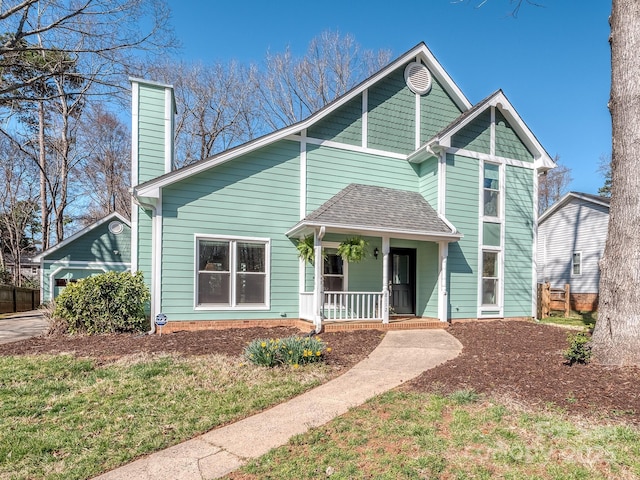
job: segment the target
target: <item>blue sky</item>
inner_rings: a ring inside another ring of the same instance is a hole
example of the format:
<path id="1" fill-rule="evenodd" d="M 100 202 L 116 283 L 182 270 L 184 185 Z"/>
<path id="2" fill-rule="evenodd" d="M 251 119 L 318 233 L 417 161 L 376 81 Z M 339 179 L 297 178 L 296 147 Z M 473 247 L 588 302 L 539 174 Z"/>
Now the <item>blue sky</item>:
<path id="1" fill-rule="evenodd" d="M 512 5 L 508 0 L 489 0 L 480 8 L 475 8 L 482 0 L 369 1 L 365 2 L 326 0 L 322 2 L 290 1 L 219 1 L 168 0 L 176 35 L 182 44 L 180 57 L 189 60 L 209 62 L 236 60 L 245 63 L 261 63 L 267 51 L 280 52 L 290 45 L 292 52 L 302 54 L 313 37 L 326 30 L 352 34 L 362 47 L 373 50 L 390 49 L 394 59 L 423 40 L 472 103 L 476 103 L 500 87 L 552 157 L 559 154 L 561 163 L 572 169 L 571 190 L 596 194 L 603 181 L 597 171 L 599 158 L 611 152 L 611 127 L 607 104 L 610 86 L 609 15 L 612 3 L 604 0 L 536 0 L 541 7 L 524 4 L 517 18 L 510 16 Z"/>

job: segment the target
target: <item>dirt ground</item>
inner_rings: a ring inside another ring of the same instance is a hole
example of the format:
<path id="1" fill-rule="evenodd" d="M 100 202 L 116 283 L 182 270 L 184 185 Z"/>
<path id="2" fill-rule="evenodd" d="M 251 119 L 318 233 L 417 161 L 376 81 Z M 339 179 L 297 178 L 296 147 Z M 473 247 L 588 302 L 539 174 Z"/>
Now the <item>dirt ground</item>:
<path id="1" fill-rule="evenodd" d="M 529 322 L 514 322 L 490 321 L 454 324 L 448 330 L 465 346 L 460 356 L 424 373 L 402 388 L 430 392 L 435 391 L 449 392 L 462 389 L 472 389 L 479 393 L 506 395 L 525 403 L 545 407 L 553 405 L 578 414 L 624 420 L 640 425 L 640 369 L 602 367 L 594 364 L 567 366 L 562 353 L 568 347 L 567 330 L 557 327 Z M 280 327 L 271 329 L 257 328 L 175 333 L 162 335 L 115 335 L 70 337 L 62 336 L 43 336 L 0 346 L 0 355 L 51 354 L 70 351 L 78 356 L 95 358 L 101 363 L 107 363 L 125 355 L 143 352 L 166 352 L 194 355 L 217 353 L 235 356 L 240 355 L 248 342 L 256 338 L 276 338 L 300 333 L 297 329 Z M 349 332 L 324 333 L 320 336 L 333 348 L 326 361 L 340 374 L 368 355 L 380 342 L 385 333 L 377 330 L 362 330 Z"/>

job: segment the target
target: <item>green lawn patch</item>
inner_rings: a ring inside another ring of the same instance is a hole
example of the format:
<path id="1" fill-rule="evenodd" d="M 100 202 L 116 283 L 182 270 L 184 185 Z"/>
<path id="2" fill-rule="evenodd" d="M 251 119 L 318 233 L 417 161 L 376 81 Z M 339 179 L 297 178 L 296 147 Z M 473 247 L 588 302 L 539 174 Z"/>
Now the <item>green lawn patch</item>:
<path id="1" fill-rule="evenodd" d="M 583 313 L 572 311 L 570 317 L 554 316 L 546 317 L 540 320 L 541 323 L 550 324 L 566 327 L 584 330 L 592 330 L 594 329 L 597 317 L 597 312 L 587 312 Z"/>
<path id="2" fill-rule="evenodd" d="M 637 428 L 624 425 L 600 424 L 594 421 L 565 416 L 561 413 L 530 409 L 506 400 L 491 400 L 466 390 L 447 396 L 393 391 L 382 395 L 324 426 L 293 438 L 288 445 L 277 449 L 245 466 L 240 473 L 241 478 L 266 478 L 291 479 L 308 478 L 355 479 L 404 479 L 427 478 L 476 479 L 502 478 L 519 479 L 587 479 L 636 478 L 640 473 L 640 432 Z"/>
<path id="3" fill-rule="evenodd" d="M 262 368 L 222 356 L 189 357 L 167 356 L 143 356 L 129 357 L 107 366 L 97 365 L 93 360 L 77 359 L 69 355 L 0 358 L 0 478 L 23 479 L 41 478 L 52 479 L 82 479 L 91 477 L 132 460 L 138 456 L 173 445 L 222 424 L 236 420 L 283 401 L 321 383 L 330 375 L 329 369 L 321 363 L 302 367 Z"/>

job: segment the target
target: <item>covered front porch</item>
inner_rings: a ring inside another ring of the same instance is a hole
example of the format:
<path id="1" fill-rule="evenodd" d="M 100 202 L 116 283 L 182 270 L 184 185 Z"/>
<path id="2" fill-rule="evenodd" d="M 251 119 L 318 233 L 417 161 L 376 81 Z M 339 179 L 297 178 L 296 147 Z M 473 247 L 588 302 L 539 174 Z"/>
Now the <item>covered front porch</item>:
<path id="1" fill-rule="evenodd" d="M 310 266 L 301 261 L 300 272 L 299 317 L 314 324 L 316 331 L 349 323 L 352 329 L 355 323 L 384 324 L 418 321 L 432 325 L 448 320 L 448 312 L 446 266 L 449 243 L 462 237 L 448 221 L 440 216 L 419 193 L 386 188 L 351 184 L 310 214 L 287 233 L 290 238 L 312 243 L 314 261 Z M 362 262 L 350 263 L 337 254 L 340 242 L 353 237 L 361 238 L 366 242 L 367 256 Z"/>

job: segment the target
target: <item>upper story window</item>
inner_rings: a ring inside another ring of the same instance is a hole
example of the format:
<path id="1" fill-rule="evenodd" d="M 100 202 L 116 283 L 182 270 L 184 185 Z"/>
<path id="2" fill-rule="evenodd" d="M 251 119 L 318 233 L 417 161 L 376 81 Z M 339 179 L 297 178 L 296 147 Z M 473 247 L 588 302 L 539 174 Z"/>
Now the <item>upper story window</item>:
<path id="1" fill-rule="evenodd" d="M 228 308 L 267 307 L 268 301 L 268 257 L 269 241 L 257 239 L 235 239 L 200 237 L 197 240 L 197 259 L 196 302 L 197 306 Z"/>
<path id="2" fill-rule="evenodd" d="M 496 164 L 484 163 L 483 188 L 483 212 L 484 216 L 493 217 L 500 217 L 500 166 Z"/>

